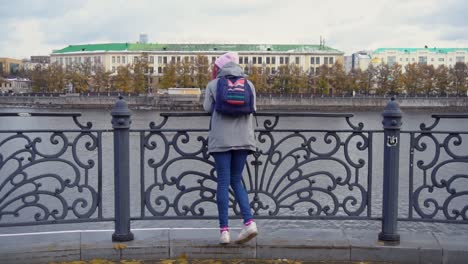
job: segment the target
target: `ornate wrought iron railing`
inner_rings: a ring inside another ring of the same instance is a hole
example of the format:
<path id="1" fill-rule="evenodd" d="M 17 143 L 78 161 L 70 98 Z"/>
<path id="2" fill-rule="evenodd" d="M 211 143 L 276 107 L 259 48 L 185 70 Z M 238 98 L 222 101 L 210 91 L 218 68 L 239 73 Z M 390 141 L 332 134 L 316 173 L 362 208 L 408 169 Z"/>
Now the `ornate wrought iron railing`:
<path id="1" fill-rule="evenodd" d="M 42 224 L 71 223 L 98 221 L 110 221 L 114 219 L 103 217 L 102 198 L 102 134 L 108 130 L 92 130 L 92 123 L 82 124 L 77 120 L 81 113 L 0 113 L 3 122 L 9 122 L 5 117 L 30 117 L 28 116 L 63 118 L 71 117 L 78 129 L 44 130 L 39 129 L 19 130 L 0 130 L 0 227 Z"/>
<path id="2" fill-rule="evenodd" d="M 434 123 L 429 126 L 421 123 L 420 130 L 400 131 L 402 114 L 396 102 L 392 100 L 383 111 L 383 130 L 365 129 L 363 123 L 353 124 L 351 114 L 307 113 L 256 113 L 259 124 L 256 129 L 257 151 L 247 159 L 243 182 L 249 194 L 252 209 L 257 219 L 329 219 L 382 220 L 381 240 L 398 240 L 397 221 L 421 221 L 468 224 L 468 189 L 466 169 L 468 158 L 464 144 L 468 131 L 441 131 L 435 129 L 441 120 L 466 119 L 468 115 L 433 115 Z M 78 121 L 79 113 L 0 113 L 2 120 L 12 116 L 29 116 L 63 118 L 71 117 L 76 127 L 71 129 L 0 130 L 0 227 L 60 223 L 115 221 L 114 240 L 123 241 L 134 239 L 130 229 L 130 220 L 165 219 L 217 219 L 216 201 L 216 174 L 213 160 L 207 152 L 208 115 L 204 113 L 162 113 L 159 123 L 152 122 L 147 129 L 131 129 L 131 114 L 125 101 L 120 98 L 111 113 L 113 129 L 92 129 L 92 123 L 82 124 Z M 408 177 L 400 177 L 400 134 L 408 138 L 409 164 Z M 398 212 L 398 190 L 407 182 L 408 191 L 408 214 Z M 103 162 L 103 135 L 113 136 L 113 160 L 107 156 Z M 375 157 L 383 155 L 383 166 L 382 195 L 375 188 L 380 175 L 375 165 Z M 139 170 L 139 190 L 130 188 L 130 168 Z M 130 195 L 139 198 L 139 212 L 130 214 Z M 240 214 L 235 198 L 231 193 L 230 204 L 234 218 Z M 104 162 L 112 163 L 114 176 L 102 172 Z M 186 119 L 201 121 L 200 127 L 187 128 Z M 317 128 L 314 119 L 327 120 L 330 127 Z M 114 209 L 110 217 L 102 212 L 109 208 L 103 206 L 113 202 Z M 112 190 L 103 187 L 103 182 L 110 179 L 115 183 Z M 130 163 L 130 156 L 136 156 L 140 163 Z M 108 192 L 113 192 L 115 200 L 110 199 Z M 300 123 L 287 121 L 300 118 Z"/>
<path id="3" fill-rule="evenodd" d="M 409 158 L 408 216 L 399 220 L 403 220 L 450 223 L 468 223 L 468 144 L 468 131 L 457 131 L 450 129 L 450 125 L 445 124 L 444 130 L 438 130 L 439 123 L 444 120 L 459 120 L 465 123 L 468 119 L 468 114 L 435 114 L 431 116 L 434 120 L 432 124 L 420 123 L 420 130 L 412 131 L 402 131 L 401 133 L 409 136 L 409 148 L 410 153 Z"/>
<path id="4" fill-rule="evenodd" d="M 353 114 L 305 113 L 259 113 L 255 115 L 263 124 L 256 129 L 256 134 L 258 149 L 247 161 L 244 173 L 244 184 L 251 198 L 251 206 L 256 218 L 295 219 L 312 219 L 316 218 L 337 219 L 380 219 L 372 216 L 371 208 L 372 160 L 372 139 L 374 131 L 363 130 L 363 124 L 354 125 L 350 120 Z M 139 134 L 141 154 L 140 170 L 141 174 L 141 216 L 132 219 L 178 219 L 216 218 L 216 177 L 213 160 L 207 152 L 207 141 L 208 129 L 176 129 L 166 128 L 169 119 L 206 116 L 207 120 L 209 115 L 204 113 L 162 113 L 163 120 L 158 125 L 151 123 L 148 129 L 131 131 Z M 331 130 L 310 128 L 281 128 L 281 120 L 300 116 L 304 123 L 314 118 L 340 119 L 346 122 L 348 129 Z M 230 206 L 236 214 L 240 214 L 236 201 L 231 192 Z"/>

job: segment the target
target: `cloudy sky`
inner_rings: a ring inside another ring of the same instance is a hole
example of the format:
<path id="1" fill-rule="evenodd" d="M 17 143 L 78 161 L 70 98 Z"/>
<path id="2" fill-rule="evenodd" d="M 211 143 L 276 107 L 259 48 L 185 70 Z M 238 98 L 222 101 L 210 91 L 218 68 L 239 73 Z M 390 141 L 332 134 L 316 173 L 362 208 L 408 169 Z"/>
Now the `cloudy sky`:
<path id="1" fill-rule="evenodd" d="M 462 0 L 299 0 L 240 0 L 234 1 L 212 0 L 56 0 L 0 0 L 0 57 L 26 58 L 32 55 L 50 54 L 53 49 L 60 49 L 71 44 L 119 42 L 136 42 L 141 32 L 148 34 L 150 42 L 167 43 L 245 43 L 284 44 L 318 44 L 322 35 L 326 40 L 326 45 L 343 51 L 347 54 L 360 50 L 382 47 L 456 47 L 468 47 L 468 0 Z"/>

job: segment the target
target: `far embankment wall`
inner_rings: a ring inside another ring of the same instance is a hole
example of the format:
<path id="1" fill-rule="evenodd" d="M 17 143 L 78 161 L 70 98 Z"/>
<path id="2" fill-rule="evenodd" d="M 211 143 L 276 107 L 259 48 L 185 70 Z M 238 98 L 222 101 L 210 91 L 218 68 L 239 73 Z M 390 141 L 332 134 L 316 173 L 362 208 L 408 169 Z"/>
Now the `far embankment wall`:
<path id="1" fill-rule="evenodd" d="M 335 97 L 281 97 L 259 96 L 257 99 L 258 110 L 305 111 L 312 111 L 367 110 L 382 110 L 390 98 L 375 98 L 369 97 L 365 98 Z M 68 96 L 58 97 L 36 96 L 0 96 L 0 106 L 9 106 L 41 107 L 62 108 L 111 108 L 114 104 L 117 98 L 106 96 Z M 161 95 L 146 97 L 142 96 L 138 97 L 124 97 L 131 108 L 166 110 L 187 111 L 195 110 L 196 111 L 202 110 L 203 97 L 184 95 Z M 441 111 L 468 112 L 468 97 L 463 97 L 457 98 L 453 97 L 447 98 L 397 98 L 401 108 L 406 109 L 432 109 Z"/>

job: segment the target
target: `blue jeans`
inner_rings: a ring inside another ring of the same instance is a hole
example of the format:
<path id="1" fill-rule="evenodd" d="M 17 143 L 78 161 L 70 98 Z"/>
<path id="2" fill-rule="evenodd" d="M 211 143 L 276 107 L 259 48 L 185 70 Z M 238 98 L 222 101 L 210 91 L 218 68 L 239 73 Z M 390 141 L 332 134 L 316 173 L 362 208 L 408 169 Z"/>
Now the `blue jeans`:
<path id="1" fill-rule="evenodd" d="M 232 150 L 225 152 L 218 152 L 212 153 L 215 160 L 215 167 L 217 174 L 217 204 L 220 228 L 228 227 L 229 188 L 229 184 L 231 186 L 239 205 L 244 222 L 245 223 L 251 219 L 252 217 L 247 193 L 241 181 L 242 179 L 242 174 L 248 153 L 248 150 Z"/>

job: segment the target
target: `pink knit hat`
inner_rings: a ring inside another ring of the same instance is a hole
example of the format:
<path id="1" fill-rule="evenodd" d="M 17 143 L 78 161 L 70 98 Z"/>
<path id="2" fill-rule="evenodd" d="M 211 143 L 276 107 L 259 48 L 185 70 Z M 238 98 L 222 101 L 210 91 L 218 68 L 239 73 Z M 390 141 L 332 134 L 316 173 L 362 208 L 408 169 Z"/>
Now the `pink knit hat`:
<path id="1" fill-rule="evenodd" d="M 237 53 L 233 52 L 227 52 L 216 59 L 215 64 L 220 68 L 221 68 L 226 64 L 230 62 L 235 62 L 237 65 L 239 62 L 239 57 Z"/>

